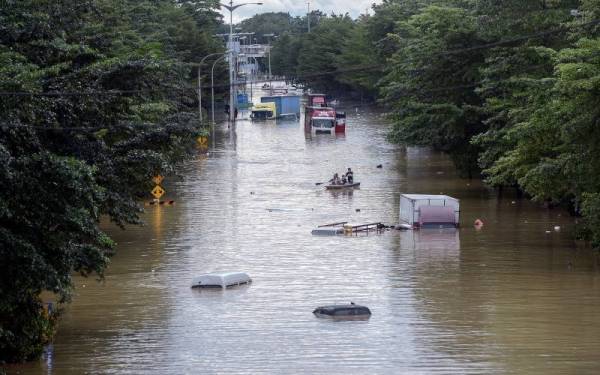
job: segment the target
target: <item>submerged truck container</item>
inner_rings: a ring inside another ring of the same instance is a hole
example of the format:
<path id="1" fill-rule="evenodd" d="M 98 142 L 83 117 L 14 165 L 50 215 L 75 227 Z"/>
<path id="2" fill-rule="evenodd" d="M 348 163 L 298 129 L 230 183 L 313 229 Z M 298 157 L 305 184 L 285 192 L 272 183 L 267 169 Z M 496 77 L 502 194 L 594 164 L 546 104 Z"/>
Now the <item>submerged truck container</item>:
<path id="1" fill-rule="evenodd" d="M 269 96 L 261 97 L 261 103 L 266 103 L 271 102 L 275 103 L 276 109 L 276 113 L 278 118 L 285 117 L 292 117 L 300 118 L 300 96 L 290 95 L 276 95 L 274 96 Z"/>
<path id="2" fill-rule="evenodd" d="M 311 107 L 327 107 L 326 96 L 327 95 L 318 93 L 313 93 L 311 94 L 307 94 L 307 102 L 306 106 Z"/>
<path id="3" fill-rule="evenodd" d="M 458 227 L 460 210 L 459 204 L 459 200 L 446 195 L 407 194 L 401 194 L 400 199 L 400 209 L 399 218 L 401 224 L 408 224 L 415 228 L 440 227 Z"/>

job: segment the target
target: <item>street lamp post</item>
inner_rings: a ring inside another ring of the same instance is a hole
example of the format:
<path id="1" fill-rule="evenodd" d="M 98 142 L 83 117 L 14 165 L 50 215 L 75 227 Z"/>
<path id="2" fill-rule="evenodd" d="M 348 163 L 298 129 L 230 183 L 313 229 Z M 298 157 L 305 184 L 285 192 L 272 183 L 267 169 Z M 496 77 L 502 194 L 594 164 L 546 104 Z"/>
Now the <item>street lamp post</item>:
<path id="1" fill-rule="evenodd" d="M 255 75 L 257 71 L 255 70 L 258 66 L 258 62 L 256 58 L 257 57 L 252 57 L 254 60 L 254 65 L 252 69 L 251 67 L 251 76 L 250 87 L 251 95 L 250 93 L 251 98 L 251 102 L 253 102 L 253 82 L 256 77 L 255 76 Z"/>
<path id="2" fill-rule="evenodd" d="M 273 95 L 272 81 L 271 64 L 271 38 L 276 36 L 272 33 L 269 34 L 263 34 L 263 36 L 268 38 L 268 45 L 267 43 L 268 49 L 268 76 L 269 84 L 270 94 Z"/>
<path id="3" fill-rule="evenodd" d="M 201 67 L 205 60 L 210 57 L 218 55 L 223 55 L 223 53 L 212 53 L 202 58 L 198 66 L 198 71 L 197 69 L 198 77 L 198 99 L 199 103 L 198 106 L 200 123 L 204 122 L 203 121 L 202 108 L 201 104 L 202 102 L 202 98 L 201 77 Z"/>
<path id="4" fill-rule="evenodd" d="M 211 113 L 212 117 L 211 128 L 212 126 L 211 133 L 211 137 L 213 149 L 214 151 L 215 143 L 215 119 L 214 114 L 215 110 L 214 105 L 214 70 L 216 63 L 222 59 L 226 56 L 226 53 L 223 53 L 219 58 L 215 60 L 212 66 L 211 71 Z"/>
<path id="5" fill-rule="evenodd" d="M 263 36 L 268 38 L 268 63 L 269 75 L 269 79 L 270 81 L 272 76 L 271 73 L 271 47 L 270 42 L 271 44 L 271 38 L 275 36 L 275 34 L 271 33 L 269 34 L 263 34 Z"/>
<path id="6" fill-rule="evenodd" d="M 233 0 L 230 0 L 229 5 L 221 3 L 219 3 L 220 6 L 226 8 L 230 13 L 230 23 L 229 42 L 231 46 L 230 48 L 229 65 L 230 89 L 230 106 L 229 117 L 231 121 L 232 116 L 235 112 L 236 104 L 234 98 L 234 84 L 235 86 L 233 69 L 234 65 L 233 58 L 234 54 L 233 47 L 233 18 L 232 20 L 233 11 L 238 8 L 245 5 L 262 5 L 262 2 L 256 2 L 244 3 L 233 5 Z"/>

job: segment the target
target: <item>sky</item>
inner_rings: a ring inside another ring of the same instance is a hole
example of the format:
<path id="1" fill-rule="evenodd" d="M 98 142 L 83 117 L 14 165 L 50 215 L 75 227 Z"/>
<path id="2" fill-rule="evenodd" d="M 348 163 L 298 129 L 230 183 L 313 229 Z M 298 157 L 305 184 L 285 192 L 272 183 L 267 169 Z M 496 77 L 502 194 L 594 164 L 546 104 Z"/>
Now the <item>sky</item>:
<path id="1" fill-rule="evenodd" d="M 307 11 L 307 0 L 234 0 L 234 5 L 244 2 L 263 2 L 263 5 L 249 5 L 243 6 L 235 10 L 233 14 L 233 22 L 237 23 L 244 19 L 249 18 L 258 13 L 273 12 L 288 12 L 293 16 L 298 16 L 305 15 Z M 368 10 L 372 15 L 371 4 L 380 2 L 380 0 L 310 0 L 310 10 L 318 9 L 327 14 L 333 13 L 340 14 L 349 13 L 351 17 L 355 18 L 359 15 L 364 13 Z M 221 12 L 224 16 L 225 23 L 229 23 L 229 12 L 223 8 Z"/>

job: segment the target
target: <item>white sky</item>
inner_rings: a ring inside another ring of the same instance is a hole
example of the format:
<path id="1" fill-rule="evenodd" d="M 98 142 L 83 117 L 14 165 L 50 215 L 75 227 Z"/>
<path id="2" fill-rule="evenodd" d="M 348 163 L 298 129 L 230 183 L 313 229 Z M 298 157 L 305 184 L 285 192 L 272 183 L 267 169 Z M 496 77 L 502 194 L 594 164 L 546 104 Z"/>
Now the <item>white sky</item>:
<path id="1" fill-rule="evenodd" d="M 293 16 L 298 16 L 305 15 L 307 11 L 307 0 L 234 0 L 234 5 L 244 2 L 262 2 L 264 5 L 249 5 L 243 6 L 235 10 L 233 14 L 233 22 L 237 23 L 246 18 L 249 18 L 258 13 L 273 12 L 288 12 Z M 327 14 L 333 13 L 340 14 L 349 13 L 351 17 L 356 18 L 358 15 L 366 13 L 367 8 L 372 15 L 371 4 L 380 2 L 380 0 L 310 0 L 310 10 L 318 9 Z M 224 16 L 224 23 L 229 24 L 229 12 L 223 8 L 221 12 Z"/>

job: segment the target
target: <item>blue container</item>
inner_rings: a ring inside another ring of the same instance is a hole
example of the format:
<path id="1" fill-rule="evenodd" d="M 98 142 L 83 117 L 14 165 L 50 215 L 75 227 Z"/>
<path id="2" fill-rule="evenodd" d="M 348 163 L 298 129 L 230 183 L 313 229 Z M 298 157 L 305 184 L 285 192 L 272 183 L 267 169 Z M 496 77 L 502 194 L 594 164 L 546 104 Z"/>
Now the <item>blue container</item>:
<path id="1" fill-rule="evenodd" d="M 248 95 L 245 93 L 238 93 L 237 96 L 237 103 L 240 104 L 247 104 L 248 102 Z"/>
<path id="2" fill-rule="evenodd" d="M 279 95 L 275 96 L 271 96 L 261 97 L 261 103 L 273 102 L 276 105 L 277 117 L 297 116 L 295 117 L 299 118 L 300 114 L 300 96 L 284 95 Z"/>

